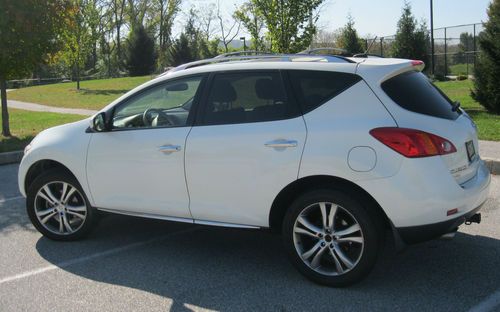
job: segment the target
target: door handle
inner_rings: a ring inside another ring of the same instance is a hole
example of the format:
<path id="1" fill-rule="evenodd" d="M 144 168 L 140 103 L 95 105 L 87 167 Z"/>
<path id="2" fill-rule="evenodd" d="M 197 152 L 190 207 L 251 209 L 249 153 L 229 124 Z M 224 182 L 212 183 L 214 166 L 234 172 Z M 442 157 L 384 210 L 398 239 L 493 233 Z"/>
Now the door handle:
<path id="1" fill-rule="evenodd" d="M 296 147 L 298 144 L 299 143 L 295 140 L 278 139 L 276 140 L 270 141 L 265 143 L 264 145 L 267 147 L 277 148 L 281 148 Z"/>
<path id="2" fill-rule="evenodd" d="M 165 154 L 170 154 L 174 152 L 177 152 L 181 150 L 181 146 L 177 145 L 163 145 L 158 148 L 159 151 Z"/>

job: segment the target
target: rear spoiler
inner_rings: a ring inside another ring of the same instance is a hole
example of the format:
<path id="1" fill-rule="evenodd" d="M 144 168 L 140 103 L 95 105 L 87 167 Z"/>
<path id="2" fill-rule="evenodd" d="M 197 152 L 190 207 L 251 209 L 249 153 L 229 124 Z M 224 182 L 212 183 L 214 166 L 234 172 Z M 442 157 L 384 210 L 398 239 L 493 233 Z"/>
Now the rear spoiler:
<path id="1" fill-rule="evenodd" d="M 402 73 L 409 71 L 422 71 L 426 64 L 420 60 L 397 59 L 393 58 L 368 58 L 357 64 L 356 73 L 360 74 L 364 79 L 376 84 L 382 83 L 384 81 Z"/>

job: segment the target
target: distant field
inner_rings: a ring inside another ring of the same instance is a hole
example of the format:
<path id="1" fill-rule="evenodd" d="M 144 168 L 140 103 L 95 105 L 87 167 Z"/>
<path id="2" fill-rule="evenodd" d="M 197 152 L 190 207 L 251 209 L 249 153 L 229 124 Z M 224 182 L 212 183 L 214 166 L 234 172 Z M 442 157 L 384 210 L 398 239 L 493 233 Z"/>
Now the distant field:
<path id="1" fill-rule="evenodd" d="M 18 150 L 22 150 L 33 138 L 37 134 L 43 130 L 58 125 L 73 122 L 85 118 L 85 116 L 65 114 L 35 112 L 13 109 L 9 109 L 10 121 L 10 126 L 13 137 L 4 137 L 0 135 L 0 152 L 5 152 Z"/>
<path id="2" fill-rule="evenodd" d="M 449 69 L 451 71 L 447 74 L 456 76 L 461 75 L 472 75 L 474 66 L 473 63 L 465 64 L 467 63 L 463 63 L 461 64 L 457 64 L 449 66 Z"/>
<path id="3" fill-rule="evenodd" d="M 131 89 L 151 79 L 150 75 L 141 77 L 132 77 L 108 79 L 82 81 L 80 85 L 82 90 L 76 91 L 76 83 L 72 82 L 22 88 L 8 93 L 8 99 L 59 107 L 93 109 L 96 110 L 100 109 Z"/>
<path id="4" fill-rule="evenodd" d="M 478 126 L 479 136 L 480 139 L 485 140 L 500 141 L 500 115 L 489 114 L 483 107 L 470 96 L 470 93 L 473 88 L 473 82 L 470 80 L 464 80 L 462 81 L 457 81 L 437 82 L 436 85 L 444 91 L 452 100 L 460 102 L 462 106 L 473 119 Z"/>

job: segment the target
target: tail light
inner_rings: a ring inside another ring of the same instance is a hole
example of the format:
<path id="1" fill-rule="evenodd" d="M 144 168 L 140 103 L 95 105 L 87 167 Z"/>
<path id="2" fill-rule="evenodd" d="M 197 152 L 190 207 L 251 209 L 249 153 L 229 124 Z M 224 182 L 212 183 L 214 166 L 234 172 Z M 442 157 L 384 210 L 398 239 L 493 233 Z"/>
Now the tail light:
<path id="1" fill-rule="evenodd" d="M 456 152 L 455 146 L 448 140 L 436 135 L 422 131 L 413 129 L 390 127 L 385 127 L 370 130 L 370 134 L 385 145 L 406 157 L 411 158 L 426 157 L 440 155 L 444 155 Z"/>

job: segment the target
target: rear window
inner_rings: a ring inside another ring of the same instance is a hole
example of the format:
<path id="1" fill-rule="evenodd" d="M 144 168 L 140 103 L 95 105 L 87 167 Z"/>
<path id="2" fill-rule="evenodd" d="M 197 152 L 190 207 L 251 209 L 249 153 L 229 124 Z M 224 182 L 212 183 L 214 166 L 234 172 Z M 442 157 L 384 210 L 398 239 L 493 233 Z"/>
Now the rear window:
<path id="1" fill-rule="evenodd" d="M 353 74 L 339 72 L 319 71 L 295 70 L 289 71 L 289 75 L 294 92 L 299 101 L 304 114 L 315 109 L 324 103 L 338 95 L 362 79 L 358 76 Z"/>
<path id="2" fill-rule="evenodd" d="M 451 120 L 457 119 L 460 113 L 452 111 L 453 103 L 446 95 L 433 84 L 429 80 L 425 75 L 419 72 L 410 71 L 396 76 L 382 83 L 382 88 L 387 95 L 397 104 L 407 110 L 418 113 Z"/>

